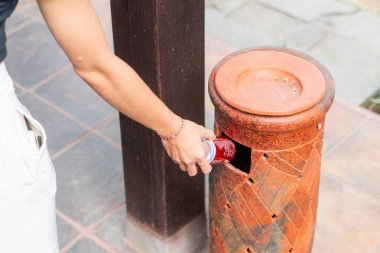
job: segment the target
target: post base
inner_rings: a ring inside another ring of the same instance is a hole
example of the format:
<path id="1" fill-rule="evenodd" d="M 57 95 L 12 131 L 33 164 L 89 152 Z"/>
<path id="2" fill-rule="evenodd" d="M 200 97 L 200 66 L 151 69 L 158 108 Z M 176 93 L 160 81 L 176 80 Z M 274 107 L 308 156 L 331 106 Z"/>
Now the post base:
<path id="1" fill-rule="evenodd" d="M 137 252 L 172 253 L 184 252 L 191 253 L 198 253 L 207 243 L 208 238 L 206 228 L 206 220 L 205 215 L 200 215 L 185 226 L 176 233 L 170 237 L 165 239 L 154 232 L 145 225 L 140 223 L 132 217 L 127 215 L 126 226 L 126 239 L 133 248 L 137 250 Z"/>

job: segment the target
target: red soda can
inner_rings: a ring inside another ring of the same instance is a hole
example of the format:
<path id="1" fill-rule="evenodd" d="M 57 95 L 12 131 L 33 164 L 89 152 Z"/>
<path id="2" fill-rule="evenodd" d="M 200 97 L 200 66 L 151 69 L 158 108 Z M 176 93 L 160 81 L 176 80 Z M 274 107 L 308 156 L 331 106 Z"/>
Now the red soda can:
<path id="1" fill-rule="evenodd" d="M 219 137 L 213 140 L 205 140 L 207 139 L 202 140 L 203 145 L 205 150 L 205 155 L 208 161 L 211 165 L 225 163 L 230 162 L 234 157 L 236 152 L 236 148 L 233 142 L 229 139 L 225 137 Z"/>

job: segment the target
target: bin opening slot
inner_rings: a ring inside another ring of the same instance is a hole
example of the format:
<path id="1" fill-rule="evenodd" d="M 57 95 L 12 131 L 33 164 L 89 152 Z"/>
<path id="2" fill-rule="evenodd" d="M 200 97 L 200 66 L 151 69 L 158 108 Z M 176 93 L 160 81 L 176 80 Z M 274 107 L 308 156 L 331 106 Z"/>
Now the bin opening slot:
<path id="1" fill-rule="evenodd" d="M 232 165 L 236 168 L 248 174 L 249 174 L 251 165 L 251 148 L 245 146 L 233 140 L 232 140 L 234 143 L 236 148 L 236 152 L 235 156 L 231 162 L 229 163 Z"/>

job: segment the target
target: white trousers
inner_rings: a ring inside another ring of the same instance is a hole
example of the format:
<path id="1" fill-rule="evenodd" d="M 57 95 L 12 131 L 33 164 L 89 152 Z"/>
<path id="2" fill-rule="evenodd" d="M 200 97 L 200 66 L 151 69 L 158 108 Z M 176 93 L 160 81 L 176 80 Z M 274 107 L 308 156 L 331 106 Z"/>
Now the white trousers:
<path id="1" fill-rule="evenodd" d="M 14 91 L 13 83 L 6 70 L 4 63 L 0 63 L 0 70 L 0 253 L 58 253 L 58 246 L 55 209 L 56 177 L 54 168 L 46 146 L 46 133 L 40 123 L 34 119 L 30 113 L 19 101 Z"/>

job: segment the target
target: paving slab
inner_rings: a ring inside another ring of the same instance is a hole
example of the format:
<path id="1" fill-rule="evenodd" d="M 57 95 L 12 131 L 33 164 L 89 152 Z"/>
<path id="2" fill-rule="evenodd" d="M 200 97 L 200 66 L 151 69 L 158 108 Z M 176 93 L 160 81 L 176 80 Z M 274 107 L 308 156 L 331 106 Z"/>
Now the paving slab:
<path id="1" fill-rule="evenodd" d="M 210 8 L 214 8 L 215 10 L 227 15 L 231 14 L 232 12 L 237 11 L 244 7 L 244 4 L 253 0 L 206 0 L 206 7 Z"/>
<path id="2" fill-rule="evenodd" d="M 313 46 L 323 38 L 325 37 L 326 31 L 324 27 L 317 24 L 309 23 L 287 15 L 275 9 L 270 8 L 266 5 L 251 1 L 250 1 L 242 8 L 230 16 L 244 24 L 249 25 L 254 29 L 254 31 L 264 37 L 268 37 L 272 40 L 276 40 L 278 42 L 274 46 L 283 46 L 290 47 L 301 50 L 307 50 Z M 264 41 L 264 45 L 272 45 L 271 41 Z M 301 5 L 305 2 L 297 2 Z"/>
<path id="3" fill-rule="evenodd" d="M 375 13 L 380 14 L 380 1 L 376 0 L 345 0 L 343 1 L 348 2 L 356 5 L 359 7 L 364 9 Z"/>
<path id="4" fill-rule="evenodd" d="M 121 141 L 120 124 L 120 120 L 118 116 L 117 118 L 116 118 L 107 124 L 103 127 L 99 129 L 100 132 L 112 140 L 116 143 L 120 145 L 121 145 Z"/>
<path id="5" fill-rule="evenodd" d="M 368 48 L 379 53 L 380 51 L 380 15 L 373 13 L 362 11 L 349 15 L 338 16 L 327 18 L 328 22 L 332 25 L 335 33 L 343 35 L 347 37 L 351 40 L 356 40 L 362 43 L 364 47 L 362 48 Z"/>
<path id="6" fill-rule="evenodd" d="M 324 134 L 323 152 L 325 153 L 327 151 L 337 143 L 337 142 L 357 128 L 361 123 L 367 119 L 367 116 L 359 112 L 354 110 L 350 107 L 336 100 L 333 104 L 326 116 L 326 120 Z"/>
<path id="7" fill-rule="evenodd" d="M 123 250 L 126 246 L 124 242 L 125 234 L 125 227 L 126 213 L 126 209 L 124 205 L 123 208 L 121 208 L 98 226 L 94 228 L 94 230 L 99 237 L 104 240 L 118 248 L 119 250 Z"/>
<path id="8" fill-rule="evenodd" d="M 270 37 L 266 34 L 256 30 L 249 24 L 241 22 L 233 17 L 234 15 L 230 17 L 227 17 L 214 9 L 208 8 L 206 10 L 206 28 L 205 28 L 207 36 L 210 36 L 222 42 L 222 43 L 230 45 L 233 48 L 244 48 L 258 46 L 268 45 L 268 46 L 272 45 L 273 46 L 279 45 L 283 42 L 279 38 L 275 37 L 274 38 Z"/>
<path id="9" fill-rule="evenodd" d="M 57 217 L 57 224 L 58 236 L 59 244 L 60 248 L 62 248 L 75 238 L 78 234 L 78 232 L 70 225 L 62 219 L 59 217 Z"/>
<path id="10" fill-rule="evenodd" d="M 124 253 L 138 253 L 131 248 L 125 243 L 126 215 L 126 209 L 124 204 L 122 208 L 121 208 L 110 217 L 98 226 L 94 228 L 98 237 L 105 241 L 119 250 Z"/>
<path id="11" fill-rule="evenodd" d="M 42 16 L 38 6 L 37 1 L 33 0 L 20 0 L 18 6 L 18 8 L 32 16 L 42 18 Z"/>
<path id="12" fill-rule="evenodd" d="M 326 170 L 326 164 L 323 164 L 322 171 L 319 200 L 319 204 L 317 214 L 317 223 L 313 249 L 313 253 L 324 253 L 328 252 L 341 253 L 350 253 L 367 252 L 371 247 L 380 238 L 380 204 L 379 200 L 371 197 L 359 190 L 351 187 L 340 180 L 329 175 Z"/>
<path id="13" fill-rule="evenodd" d="M 333 148 L 325 157 L 323 163 L 323 168 L 330 173 L 349 185 L 370 195 L 375 199 L 376 197 L 380 203 L 380 190 L 379 186 L 380 178 L 379 162 L 380 146 L 380 136 L 379 132 L 380 126 L 380 120 L 370 119 L 361 126 L 349 136 Z"/>
<path id="14" fill-rule="evenodd" d="M 238 49 L 251 46 L 285 46 L 300 50 L 312 55 L 321 61 L 333 74 L 336 80 L 337 92 L 337 97 L 354 104 L 360 104 L 372 94 L 378 87 L 378 83 L 380 72 L 375 68 L 368 67 L 363 69 L 362 66 L 379 66 L 380 56 L 376 51 L 371 50 L 371 53 L 363 53 L 363 47 L 368 51 L 368 46 L 356 38 L 332 32 L 330 27 L 319 20 L 311 23 L 294 18 L 274 9 L 268 8 L 254 1 L 248 1 L 245 5 L 228 17 L 212 8 L 206 9 L 206 35 L 221 43 L 229 45 L 233 49 Z M 213 61 L 206 61 L 206 68 L 211 68 L 208 64 Z M 378 33 L 373 32 L 372 38 L 378 36 Z M 362 33 L 370 35 L 370 30 Z M 344 29 L 342 26 L 342 33 L 344 33 Z M 354 36 L 354 31 L 350 34 Z M 376 41 L 372 43 L 376 46 Z M 216 47 L 220 46 L 216 42 Z M 360 73 L 357 69 L 361 69 Z"/>
<path id="15" fill-rule="evenodd" d="M 117 114 L 117 111 L 107 103 L 97 94 L 83 81 L 76 75 L 71 67 L 64 72 L 36 90 L 35 93 L 43 97 L 72 115 L 73 115 L 80 121 L 90 128 L 94 127 L 111 116 Z"/>
<path id="16" fill-rule="evenodd" d="M 350 13 L 356 11 L 355 5 L 337 0 L 310 0 L 306 1 L 292 0 L 282 1 L 284 0 L 260 0 L 261 3 L 271 7 L 282 12 L 286 13 L 291 16 L 304 20 L 311 21 L 316 18 L 323 16 L 335 14 Z"/>
<path id="17" fill-rule="evenodd" d="M 44 23 L 37 21 L 35 21 L 26 26 L 9 36 L 7 44 L 8 56 L 5 61 L 8 70 L 13 79 L 22 85 L 29 88 L 56 72 L 69 63 L 67 58 L 57 44 Z"/>
<path id="18" fill-rule="evenodd" d="M 7 19 L 6 27 L 6 32 L 7 36 L 9 36 L 23 25 L 33 20 L 33 19 L 30 14 L 27 13 L 23 11 L 20 7 L 20 5 L 18 5 L 16 9 L 9 19 Z"/>
<path id="19" fill-rule="evenodd" d="M 325 65 L 332 75 L 335 80 L 336 92 L 336 97 L 348 103 L 359 105 L 365 101 L 369 97 L 379 88 L 380 72 L 376 66 L 380 66 L 380 54 L 372 50 L 364 44 L 349 37 L 338 34 L 330 34 L 324 41 L 310 51 L 311 55 Z"/>
<path id="20" fill-rule="evenodd" d="M 67 251 L 64 252 L 71 253 L 107 253 L 109 252 L 105 250 L 100 247 L 93 242 L 86 238 L 83 238 Z"/>
<path id="21" fill-rule="evenodd" d="M 116 207 L 125 201 L 122 164 L 122 159 L 120 151 L 109 144 L 95 134 L 91 134 L 85 138 L 79 143 L 69 150 L 54 160 L 57 174 L 57 208 L 62 212 L 83 226 L 88 226 L 103 217 L 110 210 Z"/>

